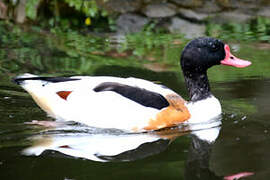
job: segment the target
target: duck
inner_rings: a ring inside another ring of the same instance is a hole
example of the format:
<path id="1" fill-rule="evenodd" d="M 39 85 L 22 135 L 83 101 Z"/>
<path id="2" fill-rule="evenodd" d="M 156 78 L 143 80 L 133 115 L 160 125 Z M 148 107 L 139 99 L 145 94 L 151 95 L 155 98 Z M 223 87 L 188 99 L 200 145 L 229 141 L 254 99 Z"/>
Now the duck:
<path id="1" fill-rule="evenodd" d="M 189 100 L 187 101 L 174 91 L 163 85 L 142 79 L 131 77 L 126 78 L 106 76 L 85 76 L 53 77 L 39 76 L 27 73 L 18 76 L 13 79 L 15 83 L 19 85 L 31 95 L 36 104 L 50 116 L 58 121 L 73 121 L 93 127 L 118 129 L 130 132 L 136 132 L 153 131 L 176 126 L 183 124 L 193 124 L 206 122 L 218 116 L 222 113 L 220 101 L 211 93 L 207 74 L 207 70 L 214 65 L 223 65 L 243 68 L 252 65 L 250 61 L 245 60 L 238 58 L 231 53 L 229 45 L 224 43 L 218 39 L 210 37 L 199 37 L 189 42 L 183 49 L 180 59 L 180 64 L 189 96 Z"/>

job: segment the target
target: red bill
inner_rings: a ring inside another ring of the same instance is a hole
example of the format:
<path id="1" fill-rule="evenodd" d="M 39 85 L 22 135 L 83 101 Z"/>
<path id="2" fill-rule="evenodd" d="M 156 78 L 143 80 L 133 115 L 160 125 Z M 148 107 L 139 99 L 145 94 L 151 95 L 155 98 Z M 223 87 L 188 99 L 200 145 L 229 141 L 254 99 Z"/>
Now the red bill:
<path id="1" fill-rule="evenodd" d="M 225 57 L 221 62 L 221 64 L 225 65 L 232 66 L 240 68 L 246 67 L 252 64 L 251 63 L 250 61 L 240 59 L 234 56 L 230 51 L 230 47 L 226 44 L 225 43 L 224 50 L 225 48 L 225 53 L 226 53 Z"/>

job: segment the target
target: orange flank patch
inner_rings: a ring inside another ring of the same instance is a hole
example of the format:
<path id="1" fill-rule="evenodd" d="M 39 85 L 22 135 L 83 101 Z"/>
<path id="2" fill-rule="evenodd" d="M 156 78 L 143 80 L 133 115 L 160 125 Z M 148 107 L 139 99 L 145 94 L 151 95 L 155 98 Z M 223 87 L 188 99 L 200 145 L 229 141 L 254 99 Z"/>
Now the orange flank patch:
<path id="1" fill-rule="evenodd" d="M 70 94 L 72 91 L 58 91 L 56 94 L 60 97 L 65 100 L 67 100 L 67 98 Z"/>
<path id="2" fill-rule="evenodd" d="M 190 118 L 190 114 L 186 106 L 185 105 L 185 100 L 180 96 L 176 94 L 170 94 L 165 97 L 169 103 L 170 104 L 168 107 L 164 108 L 157 114 L 155 118 L 149 120 L 148 126 L 147 126 L 143 129 L 148 130 L 155 130 L 163 128 L 168 127 L 174 126 L 183 122 L 189 119 Z"/>

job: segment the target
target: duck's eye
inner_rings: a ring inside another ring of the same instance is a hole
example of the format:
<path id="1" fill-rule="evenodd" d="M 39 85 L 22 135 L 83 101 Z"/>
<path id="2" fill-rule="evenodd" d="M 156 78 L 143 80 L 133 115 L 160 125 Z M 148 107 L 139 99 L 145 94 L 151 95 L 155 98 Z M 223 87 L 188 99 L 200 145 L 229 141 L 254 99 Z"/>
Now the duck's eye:
<path id="1" fill-rule="evenodd" d="M 211 51 L 218 51 L 220 47 L 219 44 L 211 42 L 209 44 Z"/>

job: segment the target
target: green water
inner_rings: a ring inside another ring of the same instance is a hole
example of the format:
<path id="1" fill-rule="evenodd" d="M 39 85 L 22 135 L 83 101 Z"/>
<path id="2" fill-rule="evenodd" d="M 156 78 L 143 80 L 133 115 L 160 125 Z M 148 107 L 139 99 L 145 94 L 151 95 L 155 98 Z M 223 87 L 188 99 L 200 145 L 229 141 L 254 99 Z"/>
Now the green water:
<path id="1" fill-rule="evenodd" d="M 213 94 L 220 100 L 223 109 L 221 129 L 215 142 L 209 144 L 197 139 L 193 134 L 182 134 L 180 130 L 168 132 L 177 139 L 172 140 L 168 139 L 158 140 L 148 144 L 147 148 L 141 147 L 142 154 L 137 150 L 124 154 L 120 158 L 113 157 L 111 162 L 101 162 L 67 156 L 55 151 L 47 151 L 40 156 L 28 156 L 21 154 L 24 149 L 33 146 L 33 137 L 41 138 L 73 133 L 69 131 L 57 131 L 24 123 L 34 120 L 48 120 L 46 114 L 38 108 L 29 95 L 24 92 L 21 88 L 11 82 L 12 77 L 25 72 L 46 75 L 110 75 L 122 77 L 137 77 L 164 84 L 179 93 L 187 100 L 187 94 L 178 64 L 181 51 L 187 41 L 183 40 L 177 35 L 160 35 L 155 37 L 142 33 L 140 37 L 118 38 L 120 37 L 88 35 L 82 36 L 72 32 L 64 34 L 31 33 L 20 33 L 13 31 L 9 34 L 4 34 L 1 41 L 0 52 L 0 135 L 0 179 L 131 179 L 221 179 L 225 176 L 242 172 L 254 172 L 255 174 L 245 179 L 265 179 L 269 178 L 270 136 L 269 110 L 270 74 L 270 44 L 238 42 L 228 42 L 235 50 L 234 55 L 252 61 L 252 66 L 242 69 L 220 66 L 209 69 L 209 77 Z M 85 133 L 93 138 L 93 132 Z M 126 145 L 121 143 L 121 147 Z"/>

